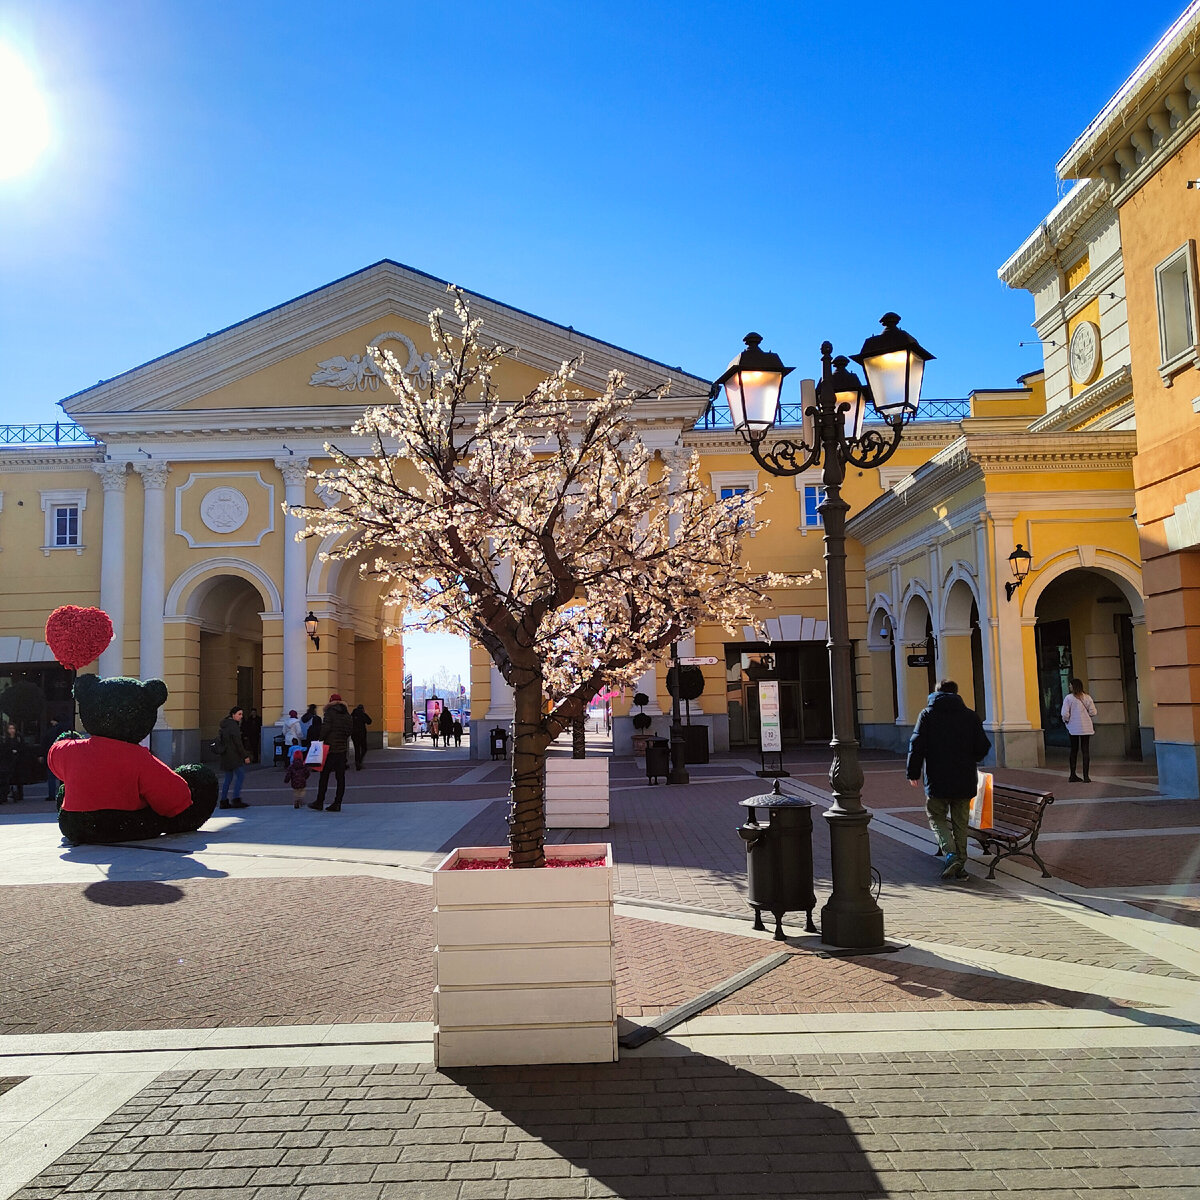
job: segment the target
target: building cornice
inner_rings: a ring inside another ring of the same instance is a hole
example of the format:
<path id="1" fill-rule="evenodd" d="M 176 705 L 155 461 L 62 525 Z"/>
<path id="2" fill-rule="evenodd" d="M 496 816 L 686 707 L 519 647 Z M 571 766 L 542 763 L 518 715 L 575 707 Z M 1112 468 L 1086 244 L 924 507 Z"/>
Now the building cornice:
<path id="1" fill-rule="evenodd" d="M 445 282 L 388 260 L 383 261 L 167 354 L 65 399 L 61 407 L 90 433 L 93 414 L 178 409 L 210 393 L 379 319 L 399 317 L 425 327 L 431 308 L 451 309 Z M 482 318 L 485 337 L 514 347 L 514 359 L 549 374 L 564 360 L 583 356 L 574 380 L 581 388 L 601 392 L 612 369 L 623 371 L 631 388 L 651 388 L 668 380 L 677 396 L 698 395 L 692 406 L 700 414 L 706 402 L 709 381 L 472 292 L 467 292 L 474 316 Z"/>
<path id="2" fill-rule="evenodd" d="M 990 475 L 1087 469 L 1131 467 L 1136 448 L 1136 432 L 1129 431 L 1030 433 L 1025 431 L 1005 433 L 986 431 L 965 434 L 847 522 L 847 533 L 865 544 L 887 535 L 920 513 L 928 513 L 968 485 L 985 481 Z M 1031 507 L 1024 493 L 1016 499 L 1024 507 Z M 990 511 L 994 500 L 989 495 L 987 505 Z"/>
<path id="3" fill-rule="evenodd" d="M 1030 433 L 1070 432 L 1091 424 L 1128 401 L 1132 405 L 1132 367 L 1126 364 L 1089 386 L 1066 404 L 1050 411 L 1030 424 Z"/>
<path id="4" fill-rule="evenodd" d="M 1087 181 L 1077 185 L 1055 207 L 1018 249 L 997 271 L 999 279 L 1012 289 L 1026 289 L 1035 275 L 1049 263 L 1056 262 L 1058 255 L 1069 247 L 1089 220 L 1095 216 L 1109 203 L 1108 188 L 1100 181 Z"/>
<path id="5" fill-rule="evenodd" d="M 1200 33 L 1200 0 L 1192 1 L 1056 165 L 1059 177 L 1103 179 L 1112 190 L 1112 202 L 1118 207 L 1149 178 L 1200 128 L 1200 76 L 1196 69 L 1197 38 Z"/>
<path id="6" fill-rule="evenodd" d="M 90 445 L 72 449 L 40 446 L 6 449 L 0 453 L 0 473 L 29 473 L 53 470 L 91 469 L 95 465 L 101 464 L 106 460 L 105 448 Z"/>

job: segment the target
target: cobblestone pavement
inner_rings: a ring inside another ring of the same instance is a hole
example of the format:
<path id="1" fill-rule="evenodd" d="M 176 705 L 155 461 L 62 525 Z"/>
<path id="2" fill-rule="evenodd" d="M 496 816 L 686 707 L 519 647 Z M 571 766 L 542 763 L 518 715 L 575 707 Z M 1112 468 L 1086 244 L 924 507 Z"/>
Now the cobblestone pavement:
<path id="1" fill-rule="evenodd" d="M 1030 1200 L 1190 1200 L 1200 1193 L 1200 949 L 1193 807 L 1153 796 L 1145 771 L 1096 770 L 1096 783 L 1069 793 L 1051 772 L 1011 773 L 1014 783 L 1058 790 L 1043 850 L 1057 878 L 1003 866 L 996 882 L 940 883 L 919 804 L 895 756 L 864 754 L 873 854 L 893 954 L 838 956 L 797 931 L 783 945 L 749 927 L 739 801 L 770 786 L 734 756 L 694 769 L 690 788 L 648 787 L 634 760 L 613 760 L 612 828 L 554 833 L 553 841 L 612 841 L 617 862 L 617 1004 L 625 1022 L 650 1022 L 754 965 L 773 968 L 614 1065 L 439 1072 L 427 1063 L 432 984 L 429 868 L 450 846 L 503 840 L 507 767 L 428 748 L 375 756 L 349 786 L 352 820 L 267 811 L 292 802 L 271 769 L 250 774 L 246 792 L 254 807 L 210 838 L 95 856 L 63 854 L 62 874 L 42 841 L 55 835 L 37 803 L 0 810 L 0 881 L 7 823 L 27 821 L 16 844 L 41 856 L 0 897 L 0 1198 L 139 1197 L 156 1200 L 464 1200 L 695 1195 L 913 1197 L 946 1191 L 973 1200 L 1017 1194 Z M 790 787 L 825 788 L 823 753 L 789 755 Z M 827 824 L 813 809 L 817 903 L 829 894 Z M 188 1049 L 209 1047 L 192 1060 L 209 1069 L 173 1070 Z"/>
<path id="2" fill-rule="evenodd" d="M 157 1200 L 318 1200 L 319 1196 L 364 1200 L 500 1200 L 690 1196 L 908 1197 L 940 1192 L 958 1197 L 1023 1196 L 1047 1199 L 1195 1196 L 1200 1162 L 1200 1054 L 1175 1050 L 1154 1053 L 1078 1050 L 989 1056 L 906 1053 L 820 1057 L 633 1059 L 603 1067 L 499 1068 L 442 1073 L 418 1065 L 169 1072 L 141 1091 L 15 1195 L 18 1200 L 55 1200 L 59 1197 L 153 1197 Z"/>

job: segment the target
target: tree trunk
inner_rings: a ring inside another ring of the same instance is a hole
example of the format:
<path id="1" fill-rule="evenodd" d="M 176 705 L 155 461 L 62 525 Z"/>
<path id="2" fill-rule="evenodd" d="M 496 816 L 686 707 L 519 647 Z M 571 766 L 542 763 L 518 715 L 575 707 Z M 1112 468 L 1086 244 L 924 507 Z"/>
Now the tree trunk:
<path id="1" fill-rule="evenodd" d="M 581 715 L 572 721 L 572 759 L 586 759 L 586 717 Z"/>
<path id="2" fill-rule="evenodd" d="M 544 794 L 545 740 L 541 730 L 542 710 L 542 689 L 540 677 L 514 686 L 514 706 L 515 710 L 509 831 L 511 865 L 514 869 L 545 867 L 544 849 L 545 829 Z"/>

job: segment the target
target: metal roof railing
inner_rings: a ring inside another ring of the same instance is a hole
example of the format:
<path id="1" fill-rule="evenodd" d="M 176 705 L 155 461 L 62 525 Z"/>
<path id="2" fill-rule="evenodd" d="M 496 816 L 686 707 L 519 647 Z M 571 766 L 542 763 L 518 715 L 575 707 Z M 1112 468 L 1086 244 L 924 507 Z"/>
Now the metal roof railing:
<path id="1" fill-rule="evenodd" d="M 971 416 L 970 399 L 930 399 L 921 401 L 913 422 L 960 421 Z M 727 405 L 711 402 L 697 428 L 712 430 L 732 429 L 732 420 Z M 799 402 L 781 404 L 776 428 L 796 428 L 802 425 L 803 405 Z M 872 419 L 873 411 L 868 407 L 868 424 Z"/>
<path id="2" fill-rule="evenodd" d="M 36 445 L 81 446 L 101 444 L 98 439 L 91 437 L 79 426 L 73 422 L 59 422 L 51 424 L 14 425 L 0 425 L 0 446 L 27 446 Z"/>

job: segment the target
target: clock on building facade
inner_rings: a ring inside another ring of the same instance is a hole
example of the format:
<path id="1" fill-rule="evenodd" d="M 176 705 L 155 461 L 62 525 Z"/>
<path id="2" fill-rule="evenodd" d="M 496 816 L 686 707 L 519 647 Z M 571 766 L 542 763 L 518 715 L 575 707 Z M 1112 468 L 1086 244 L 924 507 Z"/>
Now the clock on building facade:
<path id="1" fill-rule="evenodd" d="M 1082 321 L 1075 328 L 1070 339 L 1069 356 L 1071 377 L 1076 384 L 1088 384 L 1095 376 L 1100 364 L 1100 337 L 1098 328 L 1092 321 Z"/>

